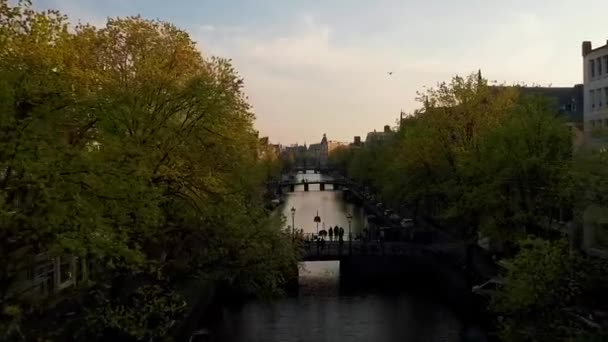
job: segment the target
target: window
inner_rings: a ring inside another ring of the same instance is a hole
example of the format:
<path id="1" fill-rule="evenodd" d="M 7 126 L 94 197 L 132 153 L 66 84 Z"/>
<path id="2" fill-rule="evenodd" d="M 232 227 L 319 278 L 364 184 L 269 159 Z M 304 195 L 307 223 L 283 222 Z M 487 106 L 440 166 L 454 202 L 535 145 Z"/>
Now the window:
<path id="1" fill-rule="evenodd" d="M 595 92 L 594 90 L 590 90 L 590 98 L 591 108 L 595 108 Z"/>
<path id="2" fill-rule="evenodd" d="M 598 76 L 601 76 L 602 74 L 602 68 L 601 57 L 598 57 L 596 63 L 598 67 Z"/>
<path id="3" fill-rule="evenodd" d="M 604 126 L 607 127 L 608 127 L 608 119 L 604 119 Z"/>
<path id="4" fill-rule="evenodd" d="M 590 62 L 590 77 L 595 77 L 595 61 L 596 60 L 592 59 L 588 62 Z"/>
<path id="5" fill-rule="evenodd" d="M 591 123 L 591 127 L 594 128 L 595 126 L 595 120 L 591 120 L 590 123 Z"/>
<path id="6" fill-rule="evenodd" d="M 608 106 L 608 87 L 605 87 L 604 90 L 604 101 Z"/>
<path id="7" fill-rule="evenodd" d="M 607 55 L 603 57 L 605 69 L 607 73 L 608 71 L 608 55 Z"/>
<path id="8" fill-rule="evenodd" d="M 597 103 L 599 108 L 603 107 L 602 106 L 602 89 L 600 88 L 596 90 L 596 95 L 597 99 L 596 103 Z"/>

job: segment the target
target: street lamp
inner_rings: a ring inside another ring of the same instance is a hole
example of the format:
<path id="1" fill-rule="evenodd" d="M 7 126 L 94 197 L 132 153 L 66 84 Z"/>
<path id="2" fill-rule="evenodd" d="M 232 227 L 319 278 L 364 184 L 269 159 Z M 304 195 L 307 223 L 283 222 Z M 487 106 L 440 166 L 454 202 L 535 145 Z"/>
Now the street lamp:
<path id="1" fill-rule="evenodd" d="M 317 209 L 317 213 L 315 217 L 314 216 L 314 221 L 316 224 L 317 236 L 319 232 L 319 223 L 321 222 L 321 218 L 319 216 L 318 211 Z"/>
<path id="2" fill-rule="evenodd" d="M 290 211 L 291 211 L 292 219 L 292 241 L 295 241 L 295 215 L 296 211 L 295 207 L 292 207 Z"/>
<path id="3" fill-rule="evenodd" d="M 351 225 L 352 219 L 353 217 L 351 213 L 348 213 L 346 217 L 348 221 L 349 227 L 349 254 L 352 254 L 352 240 Z"/>

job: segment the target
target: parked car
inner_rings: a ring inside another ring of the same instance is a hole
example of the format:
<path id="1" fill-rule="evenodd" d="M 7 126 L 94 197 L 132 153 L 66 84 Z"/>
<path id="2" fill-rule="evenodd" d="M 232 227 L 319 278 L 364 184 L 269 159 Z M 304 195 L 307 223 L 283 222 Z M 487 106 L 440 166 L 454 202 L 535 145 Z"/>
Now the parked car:
<path id="1" fill-rule="evenodd" d="M 492 293 L 500 288 L 504 285 L 504 280 L 500 277 L 494 277 L 481 284 L 473 286 L 471 291 L 473 293 L 487 298 L 491 296 Z"/>
<path id="2" fill-rule="evenodd" d="M 393 214 L 393 211 L 391 209 L 387 209 L 384 211 L 384 215 L 387 216 L 391 216 L 389 215 Z"/>
<path id="3" fill-rule="evenodd" d="M 406 228 L 412 228 L 414 226 L 414 222 L 413 219 L 409 218 L 403 218 L 400 223 L 401 227 Z"/>
<path id="4" fill-rule="evenodd" d="M 188 341 L 189 342 L 208 342 L 212 341 L 212 336 L 210 332 L 206 329 L 199 329 L 201 330 L 194 331 L 191 335 Z"/>
<path id="5" fill-rule="evenodd" d="M 389 217 L 390 220 L 394 222 L 399 222 L 400 218 L 398 215 L 393 213 Z"/>

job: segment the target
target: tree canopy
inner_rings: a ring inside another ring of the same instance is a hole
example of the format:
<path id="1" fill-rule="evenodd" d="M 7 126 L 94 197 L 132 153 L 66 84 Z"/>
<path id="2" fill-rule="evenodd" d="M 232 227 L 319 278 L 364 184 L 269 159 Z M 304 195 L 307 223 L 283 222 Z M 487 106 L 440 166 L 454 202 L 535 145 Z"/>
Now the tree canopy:
<path id="1" fill-rule="evenodd" d="M 76 256 L 92 260 L 100 272 L 92 277 L 96 284 L 124 285 L 124 274 L 147 274 L 157 282 L 193 274 L 238 285 L 251 292 L 270 294 L 279 290 L 284 281 L 284 271 L 295 261 L 292 249 L 280 229 L 281 222 L 272 221 L 265 213 L 262 198 L 265 178 L 279 171 L 260 158 L 260 141 L 253 127 L 254 117 L 243 91 L 243 81 L 227 59 L 203 56 L 187 33 L 166 22 L 135 17 L 109 19 L 103 28 L 82 24 L 71 26 L 65 16 L 56 11 L 37 11 L 25 0 L 13 6 L 6 0 L 0 0 L 0 266 L 0 296 L 3 307 L 22 305 L 11 295 L 24 270 L 38 256 Z M 147 297 L 164 291 L 147 291 Z"/>

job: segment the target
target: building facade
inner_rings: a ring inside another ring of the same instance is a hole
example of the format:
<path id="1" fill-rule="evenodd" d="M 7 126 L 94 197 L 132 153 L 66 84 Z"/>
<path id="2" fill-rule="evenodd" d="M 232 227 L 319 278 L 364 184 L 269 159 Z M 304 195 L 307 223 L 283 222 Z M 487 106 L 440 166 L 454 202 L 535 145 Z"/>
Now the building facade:
<path id="1" fill-rule="evenodd" d="M 333 141 L 332 140 L 328 141 L 328 155 L 331 155 L 332 152 L 338 148 L 344 146 L 348 146 L 348 143 L 341 142 L 337 141 Z"/>
<path id="2" fill-rule="evenodd" d="M 584 91 L 584 127 L 585 137 L 592 146 L 594 144 L 593 132 L 601 128 L 608 128 L 608 40 L 606 45 L 593 48 L 591 42 L 587 41 L 582 43 L 583 69 Z"/>

